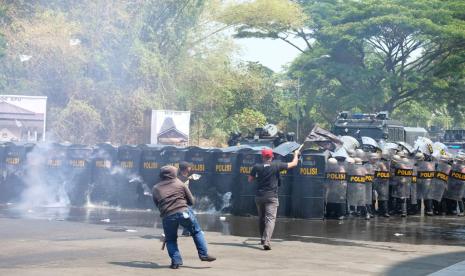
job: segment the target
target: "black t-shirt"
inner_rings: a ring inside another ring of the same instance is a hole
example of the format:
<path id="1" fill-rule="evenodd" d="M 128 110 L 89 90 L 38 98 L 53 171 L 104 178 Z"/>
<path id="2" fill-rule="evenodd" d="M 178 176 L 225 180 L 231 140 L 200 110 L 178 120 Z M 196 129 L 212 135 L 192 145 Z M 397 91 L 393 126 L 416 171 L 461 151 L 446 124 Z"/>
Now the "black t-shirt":
<path id="1" fill-rule="evenodd" d="M 256 164 L 252 169 L 250 175 L 254 177 L 257 184 L 256 195 L 260 197 L 278 197 L 278 190 L 279 174 L 281 170 L 287 169 L 287 163 L 277 161 L 270 164 Z"/>

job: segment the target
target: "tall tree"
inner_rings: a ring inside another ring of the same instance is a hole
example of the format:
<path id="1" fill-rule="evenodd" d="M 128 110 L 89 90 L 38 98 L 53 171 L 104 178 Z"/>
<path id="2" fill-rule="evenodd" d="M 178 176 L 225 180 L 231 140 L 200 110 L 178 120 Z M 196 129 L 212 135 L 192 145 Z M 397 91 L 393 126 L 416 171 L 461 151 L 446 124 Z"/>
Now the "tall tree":
<path id="1" fill-rule="evenodd" d="M 262 20 L 262 15 L 251 17 L 241 17 L 233 23 L 237 26 L 237 37 L 265 37 L 276 38 L 277 34 L 282 35 L 291 32 L 295 34 L 294 38 L 303 38 L 306 46 L 301 55 L 290 68 L 290 77 L 300 78 L 303 84 L 303 91 L 307 98 L 306 109 L 309 113 L 315 109 L 327 121 L 335 116 L 336 110 L 347 109 L 366 111 L 386 110 L 392 111 L 411 101 L 420 101 L 424 103 L 433 99 L 448 103 L 447 99 L 454 94 L 452 87 L 463 78 L 463 56 L 465 36 L 464 3 L 458 0 L 443 1 L 437 0 L 430 1 L 420 0 L 405 1 L 397 0 L 369 0 L 365 1 L 347 0 L 342 1 L 328 0 L 312 1 L 300 1 L 300 11 L 306 14 L 305 26 L 298 28 L 277 27 L 274 20 Z M 255 4 L 246 3 L 237 5 L 235 9 L 252 10 L 251 5 L 257 5 L 261 1 L 254 1 Z M 284 10 L 280 16 L 288 14 Z M 277 16 L 276 23 L 282 18 Z"/>

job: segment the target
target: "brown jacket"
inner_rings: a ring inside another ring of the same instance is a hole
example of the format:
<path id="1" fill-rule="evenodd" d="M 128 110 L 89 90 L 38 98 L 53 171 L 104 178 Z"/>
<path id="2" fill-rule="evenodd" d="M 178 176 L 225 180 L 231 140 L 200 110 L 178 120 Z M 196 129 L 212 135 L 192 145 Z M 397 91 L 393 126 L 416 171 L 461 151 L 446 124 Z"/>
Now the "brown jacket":
<path id="1" fill-rule="evenodd" d="M 177 177 L 177 169 L 172 166 L 165 166 L 160 169 L 160 176 L 161 182 L 157 183 L 153 188 L 153 199 L 155 204 L 159 209 L 161 217 L 165 217 L 171 215 L 175 213 L 186 211 L 189 206 L 194 204 L 194 199 L 188 187 L 181 182 Z"/>

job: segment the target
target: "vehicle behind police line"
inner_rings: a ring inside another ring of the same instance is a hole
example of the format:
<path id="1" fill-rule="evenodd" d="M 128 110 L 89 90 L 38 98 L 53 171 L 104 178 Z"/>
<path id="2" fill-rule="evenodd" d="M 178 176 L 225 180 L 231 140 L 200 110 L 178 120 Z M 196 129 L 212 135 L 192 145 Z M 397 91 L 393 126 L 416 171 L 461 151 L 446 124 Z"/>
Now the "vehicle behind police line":
<path id="1" fill-rule="evenodd" d="M 444 136 L 441 140 L 448 148 L 451 153 L 456 153 L 460 151 L 465 151 L 465 129 L 448 129 L 450 130 L 445 130 Z"/>
<path id="2" fill-rule="evenodd" d="M 346 111 L 342 111 L 338 116 L 333 125 L 333 129 L 332 130 L 334 134 L 342 136 L 351 136 L 360 141 L 362 136 L 370 137 L 378 141 L 382 140 L 394 142 L 402 141 L 406 142 L 406 136 L 404 126 L 400 121 L 393 120 L 389 118 L 389 114 L 385 111 L 374 114 L 366 114 L 356 113 L 352 114 Z"/>

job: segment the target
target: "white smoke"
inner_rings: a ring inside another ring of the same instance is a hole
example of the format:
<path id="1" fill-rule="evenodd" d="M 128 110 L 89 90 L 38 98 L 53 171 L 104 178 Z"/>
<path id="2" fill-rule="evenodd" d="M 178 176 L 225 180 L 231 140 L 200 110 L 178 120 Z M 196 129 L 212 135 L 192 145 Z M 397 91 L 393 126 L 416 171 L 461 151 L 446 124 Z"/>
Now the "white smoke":
<path id="1" fill-rule="evenodd" d="M 62 170 L 58 170 L 53 174 L 47 170 L 47 164 L 51 149 L 51 144 L 41 144 L 34 147 L 32 151 L 27 154 L 26 161 L 26 170 L 23 179 L 25 184 L 25 188 L 21 195 L 19 206 L 20 207 L 29 209 L 37 207 L 69 207 L 70 201 L 66 191 L 66 183 L 64 179 L 64 174 Z"/>
<path id="2" fill-rule="evenodd" d="M 232 194 L 231 192 L 225 192 L 227 193 L 223 194 L 222 199 L 222 206 L 220 210 L 221 211 L 225 210 L 231 207 L 231 201 L 230 203 Z"/>

